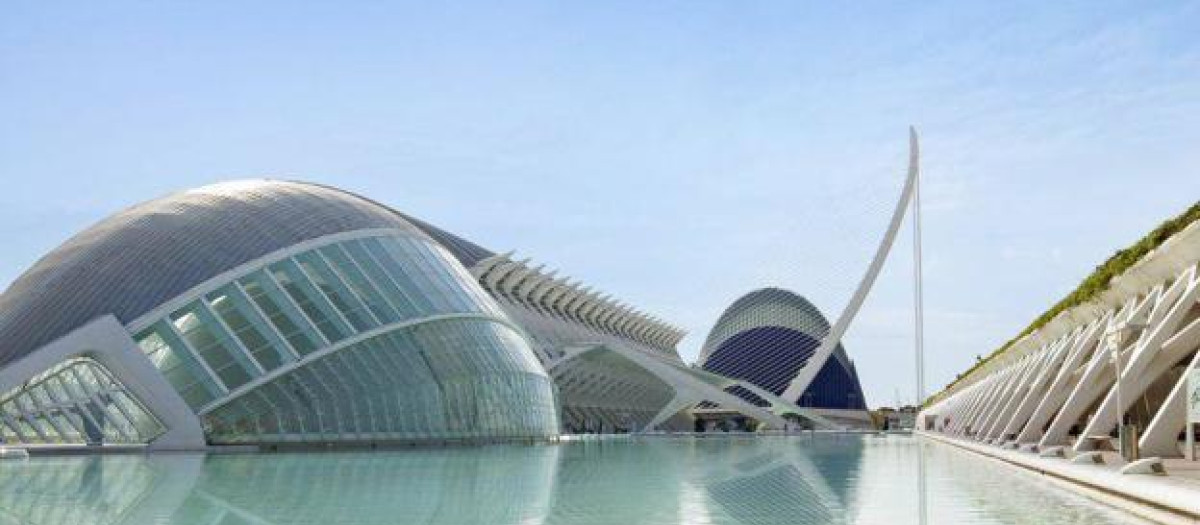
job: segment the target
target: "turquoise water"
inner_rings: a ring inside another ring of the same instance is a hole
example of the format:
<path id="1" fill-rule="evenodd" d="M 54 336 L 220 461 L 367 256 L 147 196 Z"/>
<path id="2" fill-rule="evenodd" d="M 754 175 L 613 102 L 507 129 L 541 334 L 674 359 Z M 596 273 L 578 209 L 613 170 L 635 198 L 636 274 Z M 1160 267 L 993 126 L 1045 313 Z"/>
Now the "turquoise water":
<path id="1" fill-rule="evenodd" d="M 172 454 L 38 457 L 0 463 L 0 524 L 322 524 L 572 524 L 1032 524 L 1142 523 L 1055 487 L 1033 475 L 1018 472 L 955 449 L 907 437 L 819 436 L 795 437 L 644 438 L 534 446 L 511 446 L 359 452 L 201 455 Z M 925 471 L 924 492 L 917 473 Z"/>

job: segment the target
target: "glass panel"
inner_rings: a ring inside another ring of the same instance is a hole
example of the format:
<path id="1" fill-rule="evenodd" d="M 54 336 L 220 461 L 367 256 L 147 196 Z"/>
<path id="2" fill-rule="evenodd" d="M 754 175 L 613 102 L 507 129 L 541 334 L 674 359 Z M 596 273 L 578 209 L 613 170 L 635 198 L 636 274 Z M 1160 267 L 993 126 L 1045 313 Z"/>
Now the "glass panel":
<path id="1" fill-rule="evenodd" d="M 224 384 L 227 389 L 232 390 L 248 382 L 252 377 L 252 370 L 242 365 L 234 354 L 240 350 L 229 348 L 221 339 L 217 332 L 221 327 L 212 326 L 202 321 L 197 306 L 193 305 L 172 314 L 171 319 L 179 333 L 195 353 L 202 359 Z"/>
<path id="2" fill-rule="evenodd" d="M 142 332 L 136 338 L 138 344 L 167 380 L 193 409 L 198 409 L 214 399 L 215 395 L 206 375 L 186 352 L 169 344 L 157 327 Z"/>
<path id="3" fill-rule="evenodd" d="M 271 274 L 296 304 L 330 342 L 336 342 L 345 338 L 350 331 L 350 329 L 320 294 L 291 261 L 284 261 L 270 266 Z"/>
<path id="4" fill-rule="evenodd" d="M 378 286 L 356 265 L 339 245 L 332 245 L 321 248 L 319 252 L 334 266 L 339 274 L 357 296 L 379 320 L 385 323 L 391 323 L 399 320 L 399 316 L 378 290 Z"/>
<path id="5" fill-rule="evenodd" d="M 113 404 L 116 394 L 127 396 L 122 387 L 100 365 L 86 358 L 75 358 L 63 362 L 36 376 L 0 403 L 0 419 L 11 428 L 13 437 L 25 443 L 146 443 L 163 432 L 161 424 L 147 415 L 149 423 L 142 432 L 132 427 L 124 412 Z M 141 408 L 134 403 L 133 408 Z"/>
<path id="6" fill-rule="evenodd" d="M 395 279 L 398 276 L 392 276 L 376 259 L 368 249 L 364 240 L 354 240 L 343 244 L 347 252 L 358 265 L 370 278 L 377 285 L 379 290 L 396 309 L 401 319 L 407 319 L 418 315 L 421 311 L 398 285 Z"/>
<path id="7" fill-rule="evenodd" d="M 231 287 L 227 287 L 210 295 L 209 299 L 212 310 L 225 324 L 228 328 L 265 371 L 269 371 L 278 367 L 284 362 L 284 358 L 287 354 L 285 350 L 275 347 L 247 316 L 258 316 L 253 310 L 245 311 L 231 295 Z"/>
<path id="8" fill-rule="evenodd" d="M 358 332 L 366 331 L 377 325 L 362 305 L 361 301 L 349 291 L 339 278 L 316 252 L 306 252 L 295 257 L 304 273 L 328 300 L 347 320 Z"/>
<path id="9" fill-rule="evenodd" d="M 440 312 L 434 306 L 427 294 L 417 283 L 423 280 L 417 268 L 406 262 L 404 254 L 398 259 L 388 250 L 384 248 L 384 243 L 391 240 L 383 238 L 369 238 L 361 241 L 367 250 L 384 269 L 388 275 L 416 308 L 418 317 Z"/>
<path id="10" fill-rule="evenodd" d="M 272 297 L 267 288 L 273 286 L 265 274 L 257 273 L 239 281 L 248 296 L 264 314 L 272 325 L 296 352 L 300 355 L 306 355 L 318 348 L 319 336 L 299 312 L 291 312 L 290 304 L 286 312 L 283 307 L 286 301 L 278 301 Z"/>
<path id="11" fill-rule="evenodd" d="M 558 431 L 558 414 L 552 384 L 521 337 L 499 323 L 482 320 L 460 320 L 429 323 L 363 340 L 267 383 L 259 389 L 274 408 L 281 430 L 289 439 L 315 441 L 335 439 L 402 439 L 407 440 L 549 435 Z M 274 429 L 268 430 L 257 402 L 248 402 L 222 407 L 205 416 L 215 442 L 269 442 L 281 440 Z M 260 434 L 251 436 L 231 423 L 247 417 L 258 417 Z"/>

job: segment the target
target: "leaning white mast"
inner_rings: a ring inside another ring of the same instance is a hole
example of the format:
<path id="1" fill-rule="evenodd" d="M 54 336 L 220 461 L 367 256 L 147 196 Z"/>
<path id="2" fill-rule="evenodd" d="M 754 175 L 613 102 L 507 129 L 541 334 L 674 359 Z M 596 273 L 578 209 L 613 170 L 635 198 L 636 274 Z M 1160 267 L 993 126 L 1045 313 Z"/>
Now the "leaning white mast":
<path id="1" fill-rule="evenodd" d="M 919 150 L 916 130 L 910 126 L 910 150 L 908 171 L 904 186 L 884 236 L 864 276 L 847 305 L 808 362 L 809 364 L 801 369 L 781 396 L 785 399 L 797 399 L 807 388 L 817 373 L 832 353 L 861 307 L 881 270 L 903 221 L 905 213 L 911 203 L 919 166 Z"/>

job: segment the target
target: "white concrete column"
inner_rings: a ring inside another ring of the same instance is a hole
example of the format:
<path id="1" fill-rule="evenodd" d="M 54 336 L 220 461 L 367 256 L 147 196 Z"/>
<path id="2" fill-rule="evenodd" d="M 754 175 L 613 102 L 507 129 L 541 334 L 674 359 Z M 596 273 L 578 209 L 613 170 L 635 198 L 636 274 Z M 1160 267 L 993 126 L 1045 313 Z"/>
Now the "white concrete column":
<path id="1" fill-rule="evenodd" d="M 1076 330 L 1049 345 L 1042 360 L 1029 376 L 1027 381 L 1006 409 L 992 434 L 994 438 L 1008 439 L 1013 438 L 1032 410 L 1035 402 L 1041 397 L 1045 385 L 1056 372 L 1074 340 L 1080 336 L 1080 332 Z"/>
<path id="2" fill-rule="evenodd" d="M 1088 363 L 1093 351 L 1097 347 L 1103 327 L 1107 326 L 1112 314 L 1111 312 L 1092 323 L 1076 345 L 1076 347 L 1063 363 L 1050 387 L 1045 391 L 1015 440 L 1021 443 L 1030 443 L 1042 438 L 1044 428 L 1061 406 L 1084 373 L 1080 368 L 1083 364 Z"/>
<path id="3" fill-rule="evenodd" d="M 1099 435 L 1109 433 L 1118 423 L 1125 412 L 1146 388 L 1134 384 L 1157 354 L 1162 350 L 1163 342 L 1173 333 L 1185 315 L 1192 309 L 1200 292 L 1200 281 L 1193 279 L 1194 271 L 1189 270 L 1160 298 L 1150 316 L 1149 323 L 1124 365 L 1119 376 L 1114 378 L 1113 385 L 1083 431 L 1083 435 Z M 1084 451 L 1092 443 L 1087 440 L 1079 440 L 1074 447 L 1076 451 Z M 1170 291 L 1186 285 L 1181 295 Z M 1179 300 L 1172 300 L 1177 295 Z"/>

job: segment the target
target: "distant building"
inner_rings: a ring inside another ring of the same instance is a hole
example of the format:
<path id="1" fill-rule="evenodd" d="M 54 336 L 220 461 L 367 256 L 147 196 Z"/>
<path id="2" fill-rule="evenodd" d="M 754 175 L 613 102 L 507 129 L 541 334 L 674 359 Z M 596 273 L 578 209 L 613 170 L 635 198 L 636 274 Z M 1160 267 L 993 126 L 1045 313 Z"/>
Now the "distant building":
<path id="1" fill-rule="evenodd" d="M 777 288 L 763 288 L 744 295 L 725 310 L 712 329 L 702 349 L 698 364 L 706 371 L 750 382 L 775 395 L 782 395 L 792 380 L 806 367 L 819 367 L 819 372 L 798 398 L 785 400 L 802 407 L 815 409 L 822 416 L 869 425 L 870 418 L 854 364 L 840 343 L 824 363 L 813 363 L 810 359 L 831 327 L 820 311 L 805 298 L 790 291 Z M 752 402 L 756 396 L 740 393 Z"/>

